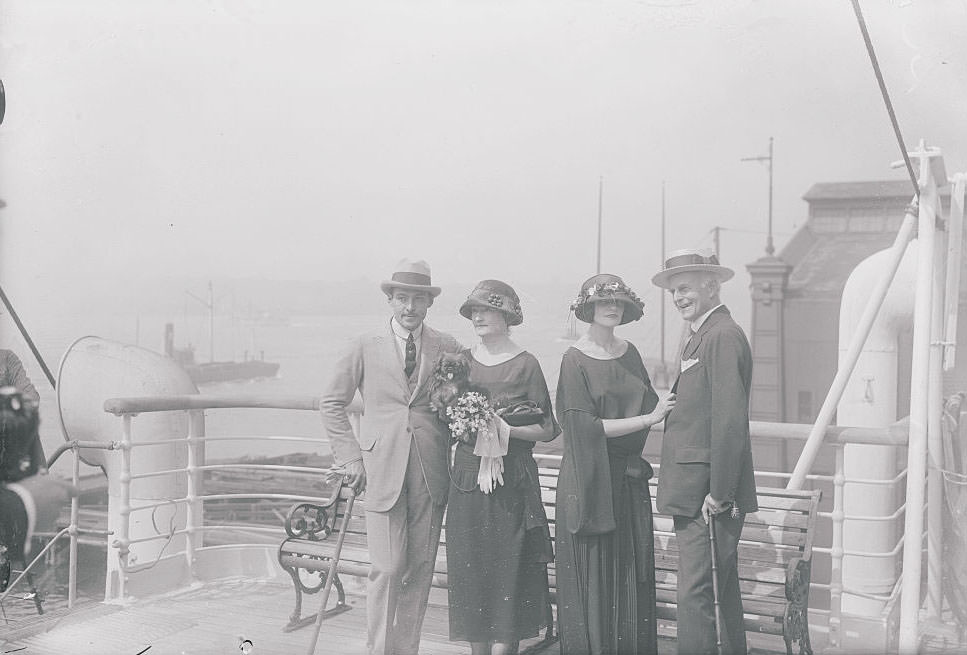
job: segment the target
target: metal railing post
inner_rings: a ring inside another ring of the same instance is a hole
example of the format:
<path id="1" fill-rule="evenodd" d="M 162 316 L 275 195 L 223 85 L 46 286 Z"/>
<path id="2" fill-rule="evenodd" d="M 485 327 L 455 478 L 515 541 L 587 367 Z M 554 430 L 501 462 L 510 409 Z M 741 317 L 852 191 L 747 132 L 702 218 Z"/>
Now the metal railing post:
<path id="1" fill-rule="evenodd" d="M 189 575 L 192 580 L 197 579 L 195 567 L 196 561 L 196 540 L 201 538 L 202 534 L 198 528 L 203 524 L 202 478 L 203 474 L 199 467 L 204 465 L 204 442 L 202 438 L 205 432 L 204 427 L 205 416 L 204 410 L 188 410 L 187 461 L 186 472 L 187 476 L 186 527 L 185 556 Z"/>
<path id="2" fill-rule="evenodd" d="M 902 590 L 900 604 L 899 654 L 910 655 L 918 652 L 920 639 L 919 628 L 920 590 L 922 575 L 922 537 L 924 513 L 927 451 L 927 439 L 929 367 L 931 358 L 931 332 L 934 275 L 933 266 L 936 225 L 937 186 L 931 171 L 930 159 L 922 142 L 920 149 L 921 194 L 919 208 L 917 270 L 912 349 L 910 428 L 908 451 L 908 472 L 906 488 L 906 507 L 904 535 Z"/>
<path id="3" fill-rule="evenodd" d="M 942 583 L 943 579 L 943 506 L 944 500 L 943 478 L 938 466 L 943 460 L 942 432 L 943 398 L 943 387 L 942 371 L 944 351 L 944 292 L 946 267 L 945 262 L 946 250 L 943 237 L 935 242 L 934 257 L 934 271 L 932 295 L 933 307 L 930 330 L 931 338 L 927 395 L 927 441 L 928 459 L 931 464 L 927 470 L 927 584 L 926 613 L 928 619 L 940 620 L 943 603 Z"/>
<path id="4" fill-rule="evenodd" d="M 844 536 L 844 518 L 845 456 L 843 444 L 835 444 L 835 467 L 833 479 L 833 507 L 831 515 L 832 529 L 832 540 L 830 554 L 831 567 L 830 588 L 830 594 L 829 643 L 831 648 L 839 648 L 841 640 L 843 580 Z"/>
<path id="5" fill-rule="evenodd" d="M 69 549 L 68 572 L 68 608 L 72 608 L 76 599 L 77 574 L 78 537 L 79 515 L 79 499 L 76 495 L 71 498 L 70 522 L 69 529 Z M 79 464 L 78 447 L 75 443 L 72 448 L 73 463 L 72 470 L 72 483 L 76 489 L 79 483 L 80 471 Z"/>
<path id="6" fill-rule="evenodd" d="M 130 540 L 131 488 L 131 457 L 132 441 L 131 432 L 132 414 L 124 414 L 122 418 L 121 458 L 121 471 L 119 475 L 119 482 L 120 492 L 118 518 L 118 537 L 112 544 L 118 548 L 117 598 L 121 600 L 125 598 Z M 110 599 L 110 575 L 107 580 L 106 598 Z"/>

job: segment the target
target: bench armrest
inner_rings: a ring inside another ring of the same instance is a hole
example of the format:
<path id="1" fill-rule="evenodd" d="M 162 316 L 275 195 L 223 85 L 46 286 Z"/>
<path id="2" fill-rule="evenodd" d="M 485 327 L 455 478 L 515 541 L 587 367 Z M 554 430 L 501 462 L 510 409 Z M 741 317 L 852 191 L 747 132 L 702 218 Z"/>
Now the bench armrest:
<path id="1" fill-rule="evenodd" d="M 302 539 L 312 541 L 321 541 L 328 538 L 335 528 L 335 504 L 321 504 L 306 502 L 300 502 L 293 505 L 289 510 L 286 516 L 284 525 L 287 535 L 291 538 Z"/>

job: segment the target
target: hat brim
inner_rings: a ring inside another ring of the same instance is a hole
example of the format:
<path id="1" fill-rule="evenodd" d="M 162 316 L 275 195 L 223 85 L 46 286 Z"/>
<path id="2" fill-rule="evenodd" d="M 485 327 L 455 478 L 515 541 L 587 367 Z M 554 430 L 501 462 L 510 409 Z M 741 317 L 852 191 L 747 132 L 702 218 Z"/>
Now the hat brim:
<path id="1" fill-rule="evenodd" d="M 523 322 L 522 317 L 513 312 L 507 310 L 500 307 L 496 307 L 488 303 L 482 301 L 476 298 L 470 297 L 460 306 L 459 313 L 468 320 L 472 318 L 472 309 L 475 307 L 486 309 L 499 311 L 505 315 L 508 327 L 519 325 Z"/>
<path id="2" fill-rule="evenodd" d="M 671 289 L 669 281 L 672 276 L 682 273 L 689 272 L 701 272 L 711 274 L 721 282 L 725 282 L 731 279 L 734 275 L 734 271 L 730 268 L 719 265 L 711 264 L 687 264 L 689 265 L 676 266 L 663 270 L 652 277 L 652 283 L 656 286 L 667 289 Z"/>
<path id="3" fill-rule="evenodd" d="M 617 301 L 622 303 L 624 307 L 621 321 L 618 325 L 622 325 L 642 319 L 643 314 L 643 309 L 628 298 L 614 296 L 609 297 L 594 298 L 584 302 L 574 309 L 575 317 L 585 323 L 592 323 L 594 315 L 593 304 L 596 302 L 609 301 Z"/>
<path id="4" fill-rule="evenodd" d="M 422 291 L 426 292 L 432 297 L 438 296 L 441 292 L 441 288 L 434 286 L 412 284 L 393 281 L 383 281 L 380 285 L 381 290 L 387 295 L 391 295 L 393 289 L 402 289 L 412 291 Z"/>

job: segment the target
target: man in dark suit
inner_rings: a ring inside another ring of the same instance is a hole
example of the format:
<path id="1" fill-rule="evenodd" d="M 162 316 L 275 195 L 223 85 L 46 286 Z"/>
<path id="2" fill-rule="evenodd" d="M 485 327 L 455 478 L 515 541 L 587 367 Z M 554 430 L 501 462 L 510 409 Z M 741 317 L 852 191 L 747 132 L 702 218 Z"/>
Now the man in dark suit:
<path id="1" fill-rule="evenodd" d="M 403 260 L 391 278 L 382 283 L 392 314 L 378 331 L 357 338 L 339 361 L 319 404 L 335 462 L 346 469 L 348 483 L 359 492 L 365 489 L 367 540 L 372 564 L 367 589 L 368 648 L 373 655 L 413 655 L 417 653 L 438 546 L 449 483 L 447 463 L 448 431 L 429 404 L 428 385 L 436 359 L 443 352 L 458 352 L 461 346 L 453 337 L 424 325 L 425 315 L 441 288 L 431 285 L 430 268 L 424 261 Z M 358 435 L 353 431 L 346 410 L 358 390 L 364 404 Z"/>
<path id="2" fill-rule="evenodd" d="M 758 510 L 749 431 L 749 396 L 752 368 L 751 350 L 746 336 L 720 301 L 720 285 L 732 277 L 734 271 L 720 265 L 714 254 L 690 250 L 672 253 L 652 282 L 670 291 L 677 309 L 689 325 L 691 334 L 682 351 L 679 376 L 672 390 L 677 394 L 677 404 L 665 420 L 657 498 L 658 510 L 673 515 L 680 559 L 678 574 L 678 652 L 682 655 L 715 654 L 716 637 L 709 521 L 714 521 L 723 652 L 738 655 L 747 653 L 737 567 L 737 548 L 745 514 Z"/>

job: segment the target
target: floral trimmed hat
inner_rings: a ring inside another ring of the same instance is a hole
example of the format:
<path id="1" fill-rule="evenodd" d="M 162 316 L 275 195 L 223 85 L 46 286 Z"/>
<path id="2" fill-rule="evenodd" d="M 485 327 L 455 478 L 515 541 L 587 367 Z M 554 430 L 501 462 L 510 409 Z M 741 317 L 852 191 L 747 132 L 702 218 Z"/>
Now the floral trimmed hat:
<path id="1" fill-rule="evenodd" d="M 621 302 L 625 307 L 621 324 L 639 320 L 643 315 L 644 304 L 638 297 L 624 282 L 620 277 L 610 274 L 599 274 L 590 278 L 583 283 L 577 298 L 570 306 L 576 318 L 586 323 L 592 323 L 594 314 L 593 302 L 605 300 Z"/>
<path id="2" fill-rule="evenodd" d="M 459 309 L 459 313 L 467 319 L 471 319 L 473 307 L 501 310 L 505 315 L 508 326 L 515 326 L 523 323 L 523 315 L 518 295 L 512 287 L 504 282 L 492 279 L 479 282 Z"/>

